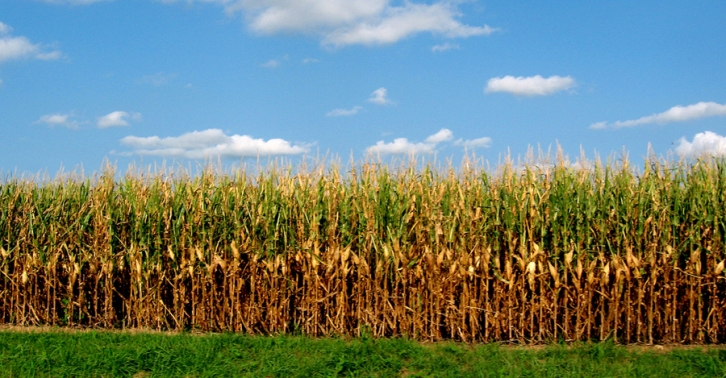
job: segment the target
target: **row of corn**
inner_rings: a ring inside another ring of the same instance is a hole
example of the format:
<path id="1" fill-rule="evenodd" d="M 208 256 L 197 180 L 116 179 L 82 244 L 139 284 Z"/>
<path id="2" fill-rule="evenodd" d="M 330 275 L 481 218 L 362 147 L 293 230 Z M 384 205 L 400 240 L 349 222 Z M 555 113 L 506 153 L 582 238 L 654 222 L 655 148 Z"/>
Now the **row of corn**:
<path id="1" fill-rule="evenodd" d="M 90 178 L 66 176 L 50 180 L 9 178 L 0 184 L 0 324 L 177 330 L 228 331 L 269 334 L 405 336 L 425 340 L 499 341 L 533 343 L 561 340 L 615 340 L 622 343 L 718 343 L 726 341 L 726 250 L 726 161 L 673 162 L 652 158 L 636 169 L 625 160 L 574 167 L 562 160 L 552 164 L 504 165 L 489 173 L 468 160 L 455 169 L 412 164 L 399 166 L 365 163 L 342 169 L 337 165 L 270 167 L 253 174 L 243 168 L 229 172 L 206 169 L 194 175 L 166 170 L 159 172 L 131 170 L 120 175 L 111 167 Z"/>

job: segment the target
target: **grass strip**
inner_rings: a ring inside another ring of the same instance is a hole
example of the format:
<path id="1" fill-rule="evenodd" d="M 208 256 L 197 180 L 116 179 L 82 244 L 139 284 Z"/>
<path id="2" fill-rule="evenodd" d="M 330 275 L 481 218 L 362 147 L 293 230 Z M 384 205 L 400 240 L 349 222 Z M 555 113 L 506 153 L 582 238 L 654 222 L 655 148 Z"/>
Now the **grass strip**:
<path id="1" fill-rule="evenodd" d="M 233 334 L 166 334 L 162 333 L 90 331 L 86 332 L 46 331 L 29 332 L 3 329 L 0 333 L 0 377 L 117 377 L 200 377 L 223 376 L 284 377 L 331 377 L 336 376 L 381 377 L 403 376 L 408 377 L 518 377 L 726 377 L 726 350 L 722 347 L 622 347 L 609 342 L 565 345 L 553 344 L 541 347 L 514 347 L 495 344 L 423 343 L 401 338 L 387 339 L 358 338 L 354 339 L 325 338 L 320 339 L 298 336 L 280 336 L 270 337 Z"/>

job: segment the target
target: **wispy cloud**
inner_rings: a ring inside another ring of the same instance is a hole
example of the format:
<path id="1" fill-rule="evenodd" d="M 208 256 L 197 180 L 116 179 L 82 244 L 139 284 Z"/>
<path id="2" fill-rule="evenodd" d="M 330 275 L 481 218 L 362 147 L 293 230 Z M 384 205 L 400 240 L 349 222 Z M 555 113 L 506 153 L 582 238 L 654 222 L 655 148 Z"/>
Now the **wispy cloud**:
<path id="1" fill-rule="evenodd" d="M 390 142 L 378 141 L 375 145 L 371 146 L 366 149 L 367 154 L 372 155 L 411 155 L 430 154 L 436 151 L 437 147 L 444 143 L 454 140 L 453 132 L 448 129 L 444 128 L 436 133 L 429 136 L 422 142 L 412 142 L 405 138 L 397 138 Z M 453 143 L 456 145 L 471 149 L 478 148 L 485 148 L 491 145 L 491 138 L 486 137 L 470 140 L 464 140 L 460 139 Z"/>
<path id="2" fill-rule="evenodd" d="M 356 114 L 361 110 L 363 109 L 362 106 L 356 106 L 350 109 L 335 109 L 325 114 L 327 115 L 325 116 L 332 117 L 347 116 L 351 116 Z"/>
<path id="3" fill-rule="evenodd" d="M 174 73 L 159 72 L 151 75 L 146 75 L 137 80 L 137 84 L 144 84 L 151 85 L 155 87 L 160 87 L 168 84 L 177 78 L 178 74 Z"/>
<path id="4" fill-rule="evenodd" d="M 468 150 L 472 150 L 480 148 L 489 148 L 493 142 L 491 137 L 482 137 L 470 140 L 464 140 L 460 139 L 455 142 L 455 145 L 461 146 Z"/>
<path id="5" fill-rule="evenodd" d="M 459 49 L 461 45 L 447 42 L 445 43 L 433 46 L 431 49 L 432 52 L 441 52 L 454 49 Z"/>
<path id="6" fill-rule="evenodd" d="M 97 125 L 99 128 L 120 127 L 130 126 L 129 121 L 141 121 L 142 117 L 141 113 L 131 113 L 123 111 L 115 111 L 103 116 L 98 118 Z"/>
<path id="7" fill-rule="evenodd" d="M 261 67 L 266 68 L 276 68 L 280 66 L 281 62 L 279 60 L 273 59 L 271 59 L 266 62 L 260 65 Z"/>
<path id="8" fill-rule="evenodd" d="M 590 126 L 591 129 L 617 128 L 638 126 L 656 123 L 657 124 L 664 124 L 676 122 L 682 122 L 709 117 L 726 115 L 726 104 L 720 104 L 713 102 L 700 102 L 695 104 L 684 106 L 678 105 L 671 108 L 664 112 L 642 117 L 634 120 L 618 121 L 612 123 L 602 122 L 595 123 Z"/>
<path id="9" fill-rule="evenodd" d="M 394 103 L 389 100 L 387 93 L 387 88 L 381 87 L 372 92 L 367 101 L 381 106 L 392 104 Z M 351 116 L 356 114 L 364 108 L 361 106 L 354 106 L 353 108 L 347 109 L 342 108 L 338 108 L 326 113 L 326 116 L 331 117 L 347 116 Z"/>
<path id="10" fill-rule="evenodd" d="M 264 63 L 260 65 L 260 66 L 264 68 L 273 69 L 278 67 L 282 65 L 284 61 L 288 61 L 290 56 L 286 54 L 280 58 L 271 59 Z"/>
<path id="11" fill-rule="evenodd" d="M 57 60 L 63 57 L 63 56 L 62 52 L 55 50 L 57 51 L 52 51 L 44 53 L 40 53 L 36 54 L 35 58 L 41 60 L 49 61 L 52 60 Z"/>
<path id="12" fill-rule="evenodd" d="M 302 63 L 305 64 L 317 63 L 321 62 L 321 60 L 314 58 L 306 58 L 302 60 Z"/>
<path id="13" fill-rule="evenodd" d="M 70 129 L 76 129 L 80 126 L 80 122 L 71 118 L 73 118 L 72 114 L 65 114 L 57 113 L 55 114 L 49 114 L 41 116 L 34 124 L 44 124 L 53 127 L 57 126 L 61 126 L 66 127 Z"/>
<path id="14" fill-rule="evenodd" d="M 545 78 L 539 75 L 529 77 L 520 77 L 508 76 L 492 78 L 488 81 L 485 93 L 505 92 L 521 96 L 539 96 L 550 95 L 560 91 L 569 89 L 576 85 L 575 80 L 569 76 L 564 77 L 558 76 L 552 76 Z"/>
<path id="15" fill-rule="evenodd" d="M 145 137 L 128 136 L 122 139 L 121 143 L 133 149 L 134 154 L 143 155 L 195 159 L 202 159 L 216 157 L 233 158 L 284 155 L 300 155 L 309 151 L 309 145 L 303 144 L 295 144 L 285 140 L 276 138 L 268 140 L 256 139 L 246 135 L 226 135 L 221 129 L 210 129 L 206 130 L 190 132 L 177 137 L 169 137 L 161 138 L 157 136 Z"/>
<path id="16" fill-rule="evenodd" d="M 10 36 L 13 28 L 6 24 L 0 22 L 0 62 L 28 58 L 33 58 L 43 60 L 54 60 L 59 59 L 64 55 L 59 51 L 53 50 L 41 44 L 32 43 L 29 39 L 23 36 Z"/>
<path id="17" fill-rule="evenodd" d="M 8 25 L 1 22 L 0 23 L 0 35 L 3 35 L 8 34 L 12 31 L 12 27 L 11 27 Z"/>
<path id="18" fill-rule="evenodd" d="M 704 131 L 706 132 L 696 134 L 690 143 L 685 137 L 680 139 L 676 151 L 677 154 L 684 157 L 697 157 L 706 156 L 721 157 L 726 156 L 726 137 L 722 136 L 710 131 Z"/>
<path id="19" fill-rule="evenodd" d="M 372 92 L 368 100 L 370 102 L 379 105 L 388 105 L 393 103 L 388 99 L 388 97 L 387 88 L 381 87 Z"/>
<path id="20" fill-rule="evenodd" d="M 358 44 L 367 45 L 377 45 L 390 44 L 420 33 L 429 33 L 448 38 L 464 38 L 474 36 L 488 35 L 498 30 L 487 25 L 473 26 L 462 24 L 459 20 L 462 15 L 458 8 L 459 1 L 451 1 L 447 0 L 427 3 L 415 3 L 407 1 L 400 5 L 391 5 L 392 0 L 275 0 L 188 0 L 184 2 L 212 2 L 222 5 L 230 15 L 240 11 L 246 14 L 251 29 L 259 33 L 270 34 L 296 32 L 320 36 L 324 46 L 339 47 Z M 174 3 L 178 0 L 162 0 L 166 3 Z"/>
<path id="21" fill-rule="evenodd" d="M 96 124 L 98 128 L 120 127 L 129 126 L 131 121 L 137 122 L 142 120 L 142 115 L 139 113 L 120 111 L 114 111 L 104 116 L 97 118 Z M 61 126 L 73 129 L 77 129 L 82 125 L 89 124 L 90 122 L 86 120 L 77 120 L 75 116 L 71 113 L 56 113 L 44 115 L 34 122 L 34 124 L 44 124 L 52 127 Z"/>
<path id="22" fill-rule="evenodd" d="M 589 128 L 592 129 L 604 129 L 608 127 L 608 123 L 603 121 L 604 122 L 599 122 L 591 124 Z"/>
<path id="23" fill-rule="evenodd" d="M 110 1 L 114 1 L 112 0 L 35 0 L 38 1 L 43 2 L 51 4 L 66 5 L 87 5 L 95 3 Z"/>

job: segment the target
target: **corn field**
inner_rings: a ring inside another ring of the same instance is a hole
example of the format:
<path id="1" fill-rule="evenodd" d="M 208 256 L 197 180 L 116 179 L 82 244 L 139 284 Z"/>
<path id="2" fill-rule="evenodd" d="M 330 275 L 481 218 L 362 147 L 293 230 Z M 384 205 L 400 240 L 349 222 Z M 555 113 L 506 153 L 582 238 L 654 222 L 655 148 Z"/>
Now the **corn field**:
<path id="1" fill-rule="evenodd" d="M 0 185 L 0 324 L 175 330 L 227 331 L 267 334 L 406 336 L 421 340 L 536 343 L 560 340 L 614 340 L 620 343 L 723 343 L 726 339 L 726 277 L 724 270 L 726 231 L 726 160 L 679 162 L 648 158 L 642 168 L 634 169 L 627 160 L 592 164 L 587 168 L 574 168 L 560 159 L 552 165 L 500 165 L 493 174 L 466 160 L 458 169 L 372 163 L 353 164 L 351 168 L 327 167 L 274 167 L 250 174 L 245 168 L 225 173 L 209 168 L 194 176 L 169 170 L 156 172 L 133 170 L 119 176 L 112 166 L 91 177 L 64 177 L 43 181 L 8 177 Z"/>

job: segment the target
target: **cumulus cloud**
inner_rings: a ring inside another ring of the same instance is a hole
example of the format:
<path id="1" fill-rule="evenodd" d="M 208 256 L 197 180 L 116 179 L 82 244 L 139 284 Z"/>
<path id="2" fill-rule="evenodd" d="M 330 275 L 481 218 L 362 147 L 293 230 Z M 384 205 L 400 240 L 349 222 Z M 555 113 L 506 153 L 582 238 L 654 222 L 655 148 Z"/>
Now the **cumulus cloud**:
<path id="1" fill-rule="evenodd" d="M 242 11 L 246 12 L 251 28 L 256 31 L 269 34 L 281 32 L 317 32 L 323 29 L 336 28 L 363 20 L 372 19 L 384 12 L 387 7 L 389 0 L 278 0 L 274 1 L 264 0 L 214 0 L 215 2 L 224 4 L 228 13 Z"/>
<path id="2" fill-rule="evenodd" d="M 452 141 L 454 137 L 451 130 L 444 128 L 436 133 L 429 136 L 422 142 L 412 142 L 405 138 L 397 138 L 390 142 L 379 141 L 374 145 L 367 148 L 366 152 L 371 155 L 409 155 L 430 154 L 436 151 L 436 148 L 443 143 Z M 453 143 L 458 146 L 463 146 L 470 149 L 477 148 L 485 148 L 491 146 L 491 138 L 486 137 L 465 141 L 460 139 Z"/>
<path id="3" fill-rule="evenodd" d="M 115 111 L 103 116 L 98 118 L 97 122 L 97 126 L 100 128 L 119 127 L 130 126 L 129 120 L 138 121 L 142 119 L 141 113 L 131 113 L 123 111 Z"/>
<path id="4" fill-rule="evenodd" d="M 0 40 L 0 62 L 8 60 L 23 58 L 37 54 L 39 49 L 38 45 L 32 44 L 26 37 L 2 37 Z"/>
<path id="5" fill-rule="evenodd" d="M 487 82 L 486 93 L 501 92 L 507 92 L 515 95 L 524 96 L 538 96 L 550 95 L 560 91 L 569 89 L 576 85 L 575 80 L 569 76 L 564 77 L 556 76 L 552 76 L 545 78 L 539 75 L 529 77 L 520 77 L 508 76 L 492 78 Z"/>
<path id="6" fill-rule="evenodd" d="M 703 118 L 717 116 L 722 116 L 726 115 L 726 104 L 720 104 L 713 102 L 700 102 L 695 104 L 684 106 L 678 105 L 671 108 L 664 112 L 642 117 L 634 120 L 618 121 L 613 123 L 601 122 L 595 123 L 590 126 L 591 129 L 596 129 L 630 127 L 656 123 L 657 124 L 665 124 L 675 122 L 681 122 Z"/>
<path id="7" fill-rule="evenodd" d="M 453 49 L 458 49 L 461 47 L 457 44 L 447 42 L 445 43 L 433 46 L 431 49 L 432 52 L 441 52 Z"/>
<path id="8" fill-rule="evenodd" d="M 61 51 L 50 51 L 41 44 L 34 44 L 27 38 L 23 36 L 11 36 L 10 33 L 13 29 L 8 25 L 0 22 L 0 62 L 28 58 L 34 58 L 42 60 L 54 60 L 62 57 Z"/>
<path id="9" fill-rule="evenodd" d="M 356 106 L 350 109 L 335 109 L 327 113 L 326 116 L 332 117 L 347 116 L 351 116 L 357 114 L 360 110 L 364 109 L 360 106 Z"/>
<path id="10" fill-rule="evenodd" d="M 368 100 L 368 101 L 378 105 L 385 105 L 392 104 L 392 102 L 388 99 L 387 94 L 387 89 L 383 87 L 381 87 L 372 92 Z"/>
<path id="11" fill-rule="evenodd" d="M 146 84 L 151 85 L 156 87 L 160 87 L 168 84 L 174 80 L 179 75 L 175 73 L 160 72 L 150 75 L 146 75 L 137 80 L 137 84 Z"/>
<path id="12" fill-rule="evenodd" d="M 372 45 L 392 44 L 409 36 L 425 32 L 429 32 L 451 38 L 463 38 L 480 35 L 489 35 L 496 30 L 486 25 L 484 27 L 466 26 L 455 20 L 459 13 L 450 3 L 418 4 L 406 3 L 399 7 L 388 7 L 381 18 L 373 22 L 361 22 L 356 25 L 337 29 L 327 34 L 323 40 L 323 44 L 338 47 L 355 44 Z"/>
<path id="13" fill-rule="evenodd" d="M 438 144 L 443 142 L 453 140 L 453 133 L 451 130 L 443 128 L 438 132 L 430 136 L 425 139 L 425 143 L 432 144 Z"/>
<path id="14" fill-rule="evenodd" d="M 256 139 L 246 135 L 226 135 L 221 129 L 210 129 L 206 130 L 190 132 L 177 137 L 169 137 L 161 138 L 157 136 L 145 137 L 128 136 L 122 139 L 121 143 L 133 149 L 133 153 L 140 155 L 160 156 L 167 157 L 195 159 L 201 159 L 213 157 L 232 158 L 253 157 L 283 155 L 296 155 L 303 154 L 309 151 L 309 146 L 302 144 L 293 144 L 288 141 L 276 138 L 268 140 Z"/>
<path id="15" fill-rule="evenodd" d="M 379 141 L 373 146 L 368 147 L 367 153 L 373 155 L 380 155 L 403 154 L 409 155 L 430 154 L 434 152 L 436 145 L 427 143 L 415 143 L 411 142 L 406 138 L 397 138 L 392 142 L 386 143 L 383 141 Z"/>
<path id="16" fill-rule="evenodd" d="M 722 136 L 710 131 L 704 131 L 706 132 L 696 134 L 690 143 L 686 138 L 681 138 L 676 149 L 677 154 L 684 157 L 697 157 L 706 156 L 721 157 L 726 156 L 726 137 Z"/>
<path id="17" fill-rule="evenodd" d="M 34 122 L 36 124 L 45 124 L 52 127 L 57 126 L 61 126 L 66 127 L 72 129 L 77 129 L 80 124 L 81 123 L 71 118 L 74 117 L 70 114 L 63 114 L 58 113 L 54 114 L 50 114 L 44 115 Z"/>
<path id="18" fill-rule="evenodd" d="M 481 26 L 471 26 L 463 24 L 458 20 L 462 15 L 457 6 L 461 2 L 447 0 L 424 4 L 407 1 L 397 6 L 392 5 L 390 0 L 197 0 L 197 2 L 216 3 L 224 6 L 228 14 L 244 12 L 252 30 L 264 34 L 287 33 L 294 32 L 311 34 L 320 36 L 324 45 L 338 47 L 356 44 L 371 45 L 389 44 L 420 33 L 430 33 L 448 38 L 464 38 L 472 36 L 488 35 L 497 30 L 487 25 Z M 161 0 L 167 4 L 178 0 Z"/>

